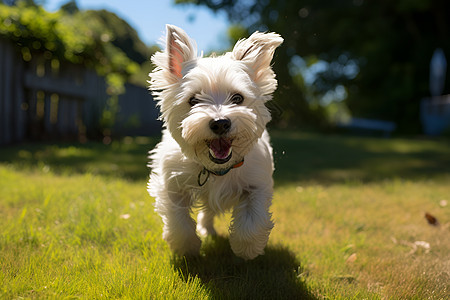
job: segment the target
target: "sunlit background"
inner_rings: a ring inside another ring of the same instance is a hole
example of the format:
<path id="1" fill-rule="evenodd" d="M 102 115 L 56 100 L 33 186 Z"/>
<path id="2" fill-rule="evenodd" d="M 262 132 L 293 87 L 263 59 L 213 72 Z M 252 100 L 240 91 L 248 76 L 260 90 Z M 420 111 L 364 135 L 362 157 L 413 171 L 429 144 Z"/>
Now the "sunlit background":
<path id="1" fill-rule="evenodd" d="M 111 0 L 81 0 L 76 2 L 78 7 L 83 10 L 89 9 L 98 10 L 104 9 L 114 13 L 131 25 L 137 32 L 141 40 L 148 45 L 156 45 L 165 33 L 165 24 L 172 24 L 180 27 L 186 30 L 196 40 L 199 50 L 207 51 L 225 49 L 229 46 L 227 40 L 227 30 L 230 23 L 227 18 L 224 12 L 215 13 L 211 10 L 205 7 L 201 7 L 190 5 L 175 5 L 174 1 L 170 0 L 131 1 Z M 47 0 L 42 2 L 45 8 L 51 11 L 56 11 L 68 1 L 65 0 Z"/>
<path id="2" fill-rule="evenodd" d="M 77 136 L 81 140 L 103 136 L 108 141 L 114 136 L 143 134 L 152 135 L 158 133 L 161 125 L 154 120 L 158 114 L 146 90 L 148 74 L 153 68 L 149 57 L 163 46 L 161 39 L 165 31 L 165 24 L 173 24 L 183 28 L 198 44 L 199 54 L 221 53 L 230 49 L 235 42 L 256 30 L 279 32 L 285 40 L 274 59 L 274 66 L 280 85 L 269 105 L 273 116 L 272 127 L 303 129 L 325 132 L 348 132 L 389 137 L 393 135 L 448 135 L 450 130 L 449 88 L 446 61 L 450 47 L 450 8 L 448 2 L 433 0 L 425 1 L 375 2 L 360 0 L 339 1 L 245 1 L 179 0 L 175 1 L 29 0 L 5 0 L 0 8 L 0 34 L 5 51 L 3 69 L 5 76 L 3 120 L 1 143 L 24 140 L 35 140 Z M 21 87 L 6 86 L 8 80 L 24 74 L 27 79 Z M 8 68 L 8 61 L 21 68 Z M 63 112 L 69 106 L 71 113 Z"/>

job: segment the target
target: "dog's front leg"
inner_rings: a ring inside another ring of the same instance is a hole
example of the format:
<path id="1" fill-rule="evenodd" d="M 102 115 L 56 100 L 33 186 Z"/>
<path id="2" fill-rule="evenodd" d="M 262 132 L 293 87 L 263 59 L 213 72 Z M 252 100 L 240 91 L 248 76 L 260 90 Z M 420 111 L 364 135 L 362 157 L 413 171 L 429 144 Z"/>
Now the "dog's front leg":
<path id="1" fill-rule="evenodd" d="M 191 215 L 191 210 L 189 204 L 190 200 L 178 194 L 174 193 L 170 195 L 170 200 L 163 203 L 157 204 L 157 209 L 160 213 L 162 217 L 164 225 L 163 230 L 163 238 L 169 245 L 172 251 L 180 255 L 198 255 L 201 245 L 201 241 L 196 233 L 196 224 Z"/>
<path id="2" fill-rule="evenodd" d="M 230 244 L 233 251 L 236 255 L 247 260 L 253 259 L 259 255 L 264 254 L 264 249 L 268 241 L 269 235 L 274 225 L 271 219 L 271 214 L 269 210 L 272 198 L 272 190 L 267 188 L 263 188 L 244 193 L 239 204 L 234 208 L 232 216 L 232 222 L 230 228 Z"/>

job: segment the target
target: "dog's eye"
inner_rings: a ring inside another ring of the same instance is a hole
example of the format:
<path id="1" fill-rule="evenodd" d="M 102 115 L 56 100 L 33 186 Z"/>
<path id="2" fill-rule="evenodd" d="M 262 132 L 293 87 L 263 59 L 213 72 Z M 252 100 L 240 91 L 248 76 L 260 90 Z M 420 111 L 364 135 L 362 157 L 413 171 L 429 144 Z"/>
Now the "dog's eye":
<path id="1" fill-rule="evenodd" d="M 192 97 L 189 99 L 189 103 L 192 107 L 193 106 L 200 103 L 200 101 L 194 97 Z"/>
<path id="2" fill-rule="evenodd" d="M 234 94 L 231 98 L 231 103 L 236 104 L 240 104 L 244 101 L 244 97 L 242 95 L 238 94 Z"/>

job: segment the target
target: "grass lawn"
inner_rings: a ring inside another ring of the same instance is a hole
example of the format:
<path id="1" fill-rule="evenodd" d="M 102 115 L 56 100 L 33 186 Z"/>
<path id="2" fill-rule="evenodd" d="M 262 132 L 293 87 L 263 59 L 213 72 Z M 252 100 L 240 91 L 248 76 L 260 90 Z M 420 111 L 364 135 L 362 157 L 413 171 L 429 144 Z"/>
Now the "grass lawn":
<path id="1" fill-rule="evenodd" d="M 201 256 L 194 258 L 174 257 L 161 237 L 162 222 L 153 210 L 153 201 L 146 192 L 146 182 L 148 174 L 146 153 L 158 140 L 149 138 L 126 138 L 108 146 L 96 143 L 78 144 L 28 144 L 0 148 L 0 298 L 59 298 L 228 299 L 447 299 L 450 294 L 450 144 L 448 140 L 384 139 L 274 132 L 272 136 L 275 153 L 275 192 L 272 209 L 276 223 L 264 255 L 246 263 L 232 254 L 226 237 L 230 215 L 222 216 L 216 224 L 220 236 L 204 240 Z M 426 212 L 437 218 L 437 225 L 430 225 L 424 216 Z"/>

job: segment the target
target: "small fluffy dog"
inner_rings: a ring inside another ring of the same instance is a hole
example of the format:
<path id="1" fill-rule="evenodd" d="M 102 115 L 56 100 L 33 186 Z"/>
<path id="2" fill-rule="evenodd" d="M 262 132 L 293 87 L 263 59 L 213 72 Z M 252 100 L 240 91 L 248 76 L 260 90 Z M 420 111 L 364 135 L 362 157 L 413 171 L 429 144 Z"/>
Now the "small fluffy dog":
<path id="1" fill-rule="evenodd" d="M 269 210 L 273 192 L 273 157 L 266 126 L 271 119 L 270 113 L 264 104 L 271 99 L 277 83 L 270 64 L 275 50 L 283 41 L 279 34 L 254 32 L 249 38 L 237 42 L 233 50 L 222 56 L 198 57 L 195 43 L 181 28 L 167 24 L 166 49 L 153 55 L 152 62 L 157 66 L 150 75 L 150 87 L 158 103 L 164 125 L 162 140 L 150 154 L 152 169 L 147 191 L 157 200 L 155 206 L 164 223 L 163 237 L 174 252 L 183 255 L 195 255 L 199 253 L 201 241 L 196 232 L 202 235 L 214 234 L 213 217 L 232 208 L 232 220 L 229 230 L 231 248 L 236 255 L 247 260 L 263 254 L 273 225 Z M 197 225 L 191 216 L 193 205 L 200 208 Z"/>

